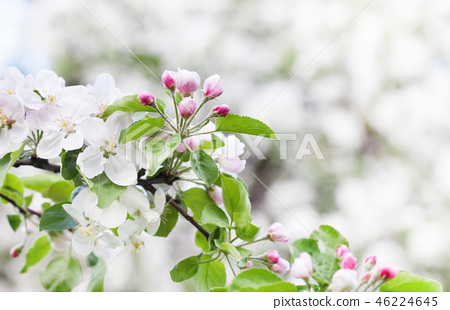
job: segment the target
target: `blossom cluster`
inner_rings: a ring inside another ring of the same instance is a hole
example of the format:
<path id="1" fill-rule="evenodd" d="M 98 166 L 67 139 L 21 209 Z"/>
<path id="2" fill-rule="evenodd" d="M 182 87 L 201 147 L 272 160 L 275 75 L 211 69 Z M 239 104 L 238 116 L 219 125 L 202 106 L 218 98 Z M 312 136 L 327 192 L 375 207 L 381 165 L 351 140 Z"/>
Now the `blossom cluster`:
<path id="1" fill-rule="evenodd" d="M 96 242 L 112 248 L 121 247 L 131 240 L 137 249 L 141 243 L 138 236 L 142 233 L 155 234 L 159 227 L 166 200 L 165 192 L 159 186 L 153 196 L 137 187 L 138 171 L 147 169 L 152 159 L 145 155 L 145 143 L 150 137 L 144 135 L 141 139 L 125 142 L 120 141 L 121 133 L 134 123 L 145 118 L 149 113 L 168 121 L 154 137 L 165 141 L 173 134 L 171 126 L 180 131 L 183 139 L 175 151 L 179 153 L 196 150 L 206 141 L 211 141 L 211 135 L 207 133 L 214 130 L 209 120 L 214 117 L 225 117 L 230 110 L 226 104 L 213 107 L 209 115 L 197 124 L 191 124 L 198 110 L 208 101 L 220 96 L 223 91 L 223 80 L 216 74 L 205 80 L 203 87 L 203 101 L 198 105 L 192 94 L 200 88 L 200 76 L 195 72 L 185 70 L 165 71 L 161 78 L 167 90 L 174 97 L 180 93 L 182 97 L 176 110 L 177 124 L 171 125 L 175 120 L 159 110 L 141 115 L 130 112 L 116 111 L 107 117 L 102 116 L 112 104 L 127 95 L 118 89 L 112 76 L 105 73 L 98 76 L 93 84 L 66 86 L 63 78 L 49 70 L 42 70 L 34 77 L 30 75 L 24 76 L 16 67 L 9 67 L 4 73 L 4 79 L 0 81 L 0 158 L 19 149 L 24 145 L 24 155 L 58 162 L 63 152 L 78 151 L 77 168 L 85 180 L 90 180 L 104 173 L 111 182 L 127 189 L 110 206 L 99 208 L 97 195 L 86 186 L 79 188 L 72 196 L 72 201 L 63 205 L 64 209 L 78 224 L 72 238 L 72 248 L 80 255 L 87 255 L 93 251 Z M 233 134 L 226 137 L 220 133 L 216 134 L 224 143 L 211 154 L 221 171 L 234 175 L 245 169 L 245 161 L 239 158 L 244 152 L 244 145 Z M 142 105 L 155 107 L 156 99 L 149 91 L 142 91 L 137 98 Z M 219 193 L 218 199 L 221 199 L 221 188 L 216 186 L 213 190 Z M 179 169 L 187 168 L 189 164 L 181 163 Z M 179 114 L 185 121 L 178 121 Z M 188 136 L 188 131 L 197 135 Z M 115 235 L 111 229 L 117 229 Z"/>

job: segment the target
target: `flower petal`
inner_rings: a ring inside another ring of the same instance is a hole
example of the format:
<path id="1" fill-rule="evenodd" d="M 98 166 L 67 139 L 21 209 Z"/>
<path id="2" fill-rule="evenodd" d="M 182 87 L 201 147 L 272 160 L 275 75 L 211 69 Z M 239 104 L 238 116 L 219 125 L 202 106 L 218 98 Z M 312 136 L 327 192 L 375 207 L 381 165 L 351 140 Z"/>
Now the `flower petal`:
<path id="1" fill-rule="evenodd" d="M 114 201 L 108 208 L 105 209 L 104 208 L 99 220 L 100 224 L 108 228 L 114 228 L 119 226 L 126 220 L 127 216 L 127 210 L 125 206 L 118 201 Z"/>
<path id="2" fill-rule="evenodd" d="M 104 165 L 106 160 L 103 156 L 103 152 L 93 146 L 89 146 L 78 156 L 77 163 L 80 168 L 81 172 L 86 175 L 87 178 L 92 178 L 98 175 L 104 171 Z"/>
<path id="3" fill-rule="evenodd" d="M 36 150 L 37 150 L 37 156 L 43 158 L 48 159 L 58 157 L 62 150 L 62 144 L 64 137 L 64 133 L 57 131 L 51 131 L 46 133 L 42 139 L 40 140 Z"/>
<path id="4" fill-rule="evenodd" d="M 89 255 L 93 251 L 96 238 L 97 238 L 98 234 L 92 227 L 86 227 L 82 226 L 77 229 L 73 235 L 72 240 L 72 247 L 75 252 L 80 255 L 85 256 Z"/>
<path id="5" fill-rule="evenodd" d="M 125 157 L 119 156 L 110 156 L 106 161 L 104 168 L 106 174 L 111 181 L 116 184 L 122 186 L 126 186 L 133 185 L 137 183 L 137 175 L 136 166 L 132 163 L 126 160 Z"/>
<path id="6" fill-rule="evenodd" d="M 129 186 L 126 191 L 119 196 L 119 201 L 124 205 L 125 205 L 130 214 L 133 214 L 139 210 L 142 213 L 146 212 L 150 210 L 150 204 L 146 196 L 133 186 Z"/>

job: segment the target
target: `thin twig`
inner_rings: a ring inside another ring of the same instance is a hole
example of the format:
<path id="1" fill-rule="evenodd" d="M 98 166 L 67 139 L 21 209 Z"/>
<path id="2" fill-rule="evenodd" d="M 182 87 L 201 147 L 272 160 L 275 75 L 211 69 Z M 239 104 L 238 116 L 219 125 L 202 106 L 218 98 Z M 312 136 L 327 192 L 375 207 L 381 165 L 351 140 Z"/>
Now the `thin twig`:
<path id="1" fill-rule="evenodd" d="M 25 215 L 30 214 L 36 215 L 40 217 L 43 215 L 39 212 L 26 208 L 25 209 L 19 206 L 15 201 L 11 199 L 7 196 L 1 193 L 0 192 L 0 197 L 5 200 L 12 204 L 13 204 L 13 206 L 17 208 L 20 212 L 21 213 Z"/>
<path id="2" fill-rule="evenodd" d="M 47 159 L 43 159 L 38 157 L 30 157 L 30 158 L 22 160 L 18 160 L 14 163 L 13 167 L 18 167 L 26 165 L 32 166 L 41 169 L 56 173 L 60 172 L 61 168 L 59 165 L 51 164 Z"/>

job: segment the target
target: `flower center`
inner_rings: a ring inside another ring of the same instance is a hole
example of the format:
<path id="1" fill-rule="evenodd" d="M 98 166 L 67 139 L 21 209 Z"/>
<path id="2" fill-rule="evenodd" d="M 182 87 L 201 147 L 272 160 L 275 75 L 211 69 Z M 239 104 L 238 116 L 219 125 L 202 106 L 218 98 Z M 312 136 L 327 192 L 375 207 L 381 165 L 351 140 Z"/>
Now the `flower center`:
<path id="1" fill-rule="evenodd" d="M 59 98 L 59 97 L 56 93 L 50 94 L 45 91 L 43 93 L 44 103 L 50 105 L 54 105 Z"/>
<path id="2" fill-rule="evenodd" d="M 97 115 L 100 116 L 103 114 L 109 105 L 111 103 L 108 100 L 104 99 L 99 99 L 101 100 L 97 100 L 96 104 L 99 111 Z"/>
<path id="3" fill-rule="evenodd" d="M 145 247 L 145 245 L 144 241 L 140 241 L 134 240 L 132 242 L 133 248 L 131 252 L 133 253 L 131 254 L 137 254 L 135 253 L 141 249 L 141 247 Z"/>
<path id="4" fill-rule="evenodd" d="M 94 232 L 94 227 L 92 226 L 88 227 L 83 227 L 79 228 L 80 234 L 80 239 L 84 239 L 85 244 L 86 243 L 89 241 L 89 242 L 93 242 L 94 240 L 95 235 L 93 234 Z"/>
<path id="5" fill-rule="evenodd" d="M 104 139 L 104 143 L 102 147 L 103 151 L 109 154 L 112 154 L 117 147 L 118 145 L 118 138 L 116 135 L 112 135 L 109 140 Z"/>
<path id="6" fill-rule="evenodd" d="M 11 95 L 14 95 L 15 93 L 16 92 L 12 89 L 7 89 L 6 92 Z"/>
<path id="7" fill-rule="evenodd" d="M 72 122 L 72 117 L 70 116 L 65 116 L 61 115 L 60 118 L 58 118 L 54 121 L 59 128 L 69 134 L 70 133 L 74 132 L 74 125 Z"/>
<path id="8" fill-rule="evenodd" d="M 12 125 L 13 122 L 14 121 L 8 118 L 3 110 L 3 109 L 0 108 L 0 123 L 4 125 L 8 126 Z"/>

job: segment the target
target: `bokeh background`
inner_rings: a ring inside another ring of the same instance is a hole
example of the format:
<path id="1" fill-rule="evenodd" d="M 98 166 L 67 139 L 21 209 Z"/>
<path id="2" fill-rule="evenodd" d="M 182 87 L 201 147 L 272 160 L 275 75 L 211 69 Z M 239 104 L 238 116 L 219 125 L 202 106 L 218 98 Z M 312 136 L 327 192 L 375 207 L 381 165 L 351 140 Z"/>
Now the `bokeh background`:
<path id="1" fill-rule="evenodd" d="M 249 184 L 255 223 L 265 230 L 273 221 L 280 221 L 290 228 L 293 240 L 307 236 L 322 223 L 332 225 L 346 236 L 354 253 L 361 259 L 367 254 L 377 254 L 380 261 L 441 281 L 446 291 L 450 289 L 450 70 L 450 2 L 443 0 L 374 0 L 370 2 L 359 0 L 222 0 L 208 1 L 156 0 L 112 1 L 0 0 L 0 73 L 8 66 L 17 66 L 22 72 L 36 74 L 40 69 L 49 68 L 65 78 L 68 85 L 93 83 L 98 75 L 104 72 L 112 73 L 120 90 L 132 93 L 145 89 L 164 97 L 158 78 L 165 69 L 183 68 L 199 72 L 203 79 L 217 72 L 225 81 L 225 91 L 219 101 L 231 106 L 233 112 L 262 119 L 278 133 L 298 135 L 298 140 L 287 141 L 287 160 L 280 160 L 280 142 L 266 141 L 259 145 L 268 159 L 260 160 L 250 154 L 243 177 Z M 110 291 L 192 291 L 192 283 L 176 284 L 171 282 L 169 272 L 177 261 L 196 253 L 193 227 L 181 220 L 168 239 L 148 238 L 145 248 L 135 255 L 125 251 L 110 261 L 104 287 Z M 11 231 L 4 215 L 12 211 L 3 205 L 0 214 L 0 291 L 42 291 L 38 278 L 39 269 L 46 267 L 44 261 L 24 275 L 20 274 L 24 257 L 13 260 L 8 257 L 9 249 L 23 238 Z M 304 134 L 313 134 L 326 159 L 320 160 L 308 155 L 300 160 L 294 158 Z M 287 246 L 259 244 L 253 248 L 261 252 L 273 247 L 288 258 Z M 253 173 L 265 184 L 258 182 Z"/>

